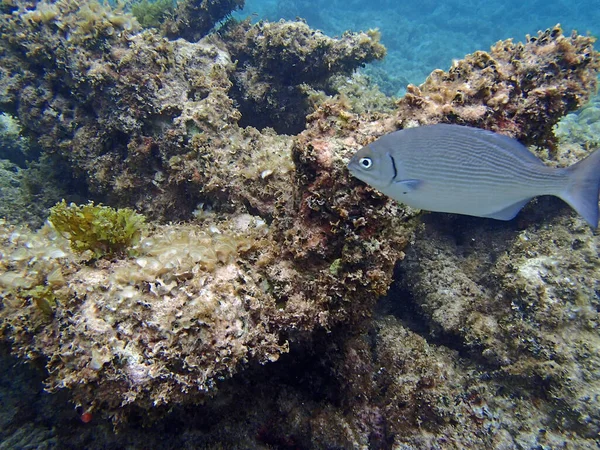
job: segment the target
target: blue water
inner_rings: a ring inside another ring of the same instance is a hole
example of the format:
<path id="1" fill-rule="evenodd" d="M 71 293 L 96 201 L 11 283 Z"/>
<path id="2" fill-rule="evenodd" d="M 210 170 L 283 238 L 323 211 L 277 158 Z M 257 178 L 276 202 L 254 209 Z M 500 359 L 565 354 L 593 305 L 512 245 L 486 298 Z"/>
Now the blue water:
<path id="1" fill-rule="evenodd" d="M 595 36 L 600 36 L 600 5 L 597 0 L 570 1 L 566 0 L 500 1 L 453 0 L 440 2 L 436 0 L 403 1 L 391 0 L 247 0 L 242 16 L 254 15 L 256 19 L 276 20 L 302 18 L 312 27 L 332 36 L 339 35 L 347 30 L 358 31 L 376 27 L 381 31 L 382 39 L 388 50 L 388 55 L 383 62 L 377 63 L 367 70 L 388 94 L 402 95 L 407 83 L 420 84 L 434 68 L 447 69 L 452 61 L 476 50 L 486 50 L 498 40 L 512 38 L 516 41 L 523 40 L 527 34 L 534 35 L 539 30 L 544 30 L 560 23 L 567 34 L 574 29 L 581 34 L 590 33 Z"/>

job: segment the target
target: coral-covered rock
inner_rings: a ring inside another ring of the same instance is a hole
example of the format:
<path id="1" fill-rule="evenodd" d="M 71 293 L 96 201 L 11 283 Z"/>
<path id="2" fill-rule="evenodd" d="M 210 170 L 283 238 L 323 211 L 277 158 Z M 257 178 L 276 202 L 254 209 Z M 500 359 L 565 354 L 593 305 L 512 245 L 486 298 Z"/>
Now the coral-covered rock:
<path id="1" fill-rule="evenodd" d="M 583 393 L 596 388 L 594 345 L 597 267 L 587 261 L 596 239 L 573 218 L 544 218 L 556 235 L 525 218 L 523 235 L 505 229 L 488 238 L 491 228 L 460 234 L 460 219 L 442 215 L 420 227 L 422 217 L 349 176 L 345 165 L 356 149 L 399 127 L 444 121 L 463 123 L 501 131 L 539 145 L 549 142 L 551 128 L 561 116 L 579 106 L 595 88 L 599 65 L 592 38 L 547 31 L 523 44 L 499 43 L 488 53 L 471 54 L 446 73 L 436 71 L 421 88 L 412 88 L 393 110 L 352 109 L 357 102 L 315 94 L 336 73 L 347 74 L 365 62 L 384 55 L 376 33 L 352 34 L 331 40 L 301 23 L 241 24 L 196 42 L 170 41 L 151 30 L 140 32 L 134 18 L 108 6 L 66 1 L 6 6 L 0 19 L 0 105 L 16 116 L 49 157 L 64 159 L 93 196 L 112 206 L 128 205 L 162 221 L 197 218 L 197 222 L 156 226 L 137 246 L 138 254 L 84 262 L 47 226 L 36 234 L 2 224 L 0 262 L 0 327 L 18 355 L 46 361 L 49 389 L 68 388 L 77 405 L 121 423 L 133 411 L 164 413 L 170 408 L 209 400 L 221 383 L 246 369 L 279 359 L 292 346 L 303 349 L 316 334 L 355 328 L 371 315 L 376 299 L 387 292 L 399 260 L 404 291 L 430 342 L 393 320 L 379 322 L 372 345 L 351 337 L 334 366 L 341 395 L 325 405 L 313 399 L 308 412 L 301 395 L 290 395 L 273 408 L 287 412 L 283 419 L 264 419 L 255 434 L 269 446 L 300 442 L 320 448 L 377 445 L 443 446 L 467 432 L 476 437 L 461 447 L 508 446 L 512 439 L 487 415 L 493 388 L 513 390 L 496 403 L 499 416 L 522 387 L 553 422 L 537 421 L 558 435 L 563 425 L 576 427 L 584 438 L 597 435 L 597 405 Z M 252 113 L 259 126 L 275 125 L 299 132 L 295 137 L 239 125 Z M 510 382 L 485 384 L 477 365 Z M 464 367 L 452 346 L 474 359 Z M 308 437 L 291 439 L 295 430 L 318 430 Z M 582 269 L 583 279 L 565 274 L 568 266 Z M 564 248 L 576 249 L 571 256 L 559 257 Z M 315 105 L 307 109 L 308 92 Z M 268 429 L 274 421 L 283 431 Z M 552 401 L 560 406 L 553 416 Z"/>
<path id="2" fill-rule="evenodd" d="M 191 42 L 196 42 L 207 34 L 217 23 L 225 18 L 235 10 L 243 8 L 245 0 L 179 0 L 176 4 L 173 14 L 167 15 L 166 19 L 162 25 L 162 30 L 169 38 L 174 39 L 181 37 Z"/>
<path id="3" fill-rule="evenodd" d="M 525 216 L 516 224 L 504 224 L 491 228 L 485 224 L 475 224 L 471 218 L 457 218 L 435 223 L 429 220 L 417 236 L 416 244 L 407 251 L 407 258 L 400 264 L 402 284 L 437 337 L 442 340 L 452 340 L 455 346 L 484 363 L 507 392 L 524 387 L 530 390 L 543 389 L 543 400 L 538 407 L 556 424 L 547 431 L 559 434 L 562 429 L 576 429 L 580 436 L 588 438 L 598 433 L 598 401 L 588 395 L 599 387 L 600 380 L 596 368 L 600 362 L 597 350 L 600 345 L 597 335 L 599 299 L 600 266 L 597 261 L 598 238 L 580 218 L 560 216 L 548 219 L 546 214 L 547 226 L 531 225 Z M 541 201 L 525 210 L 521 215 L 537 217 L 533 208 L 555 209 L 557 201 L 552 200 L 550 206 Z M 448 233 L 448 225 L 456 232 L 454 238 Z M 540 212 L 537 219 L 545 214 Z"/>
<path id="4" fill-rule="evenodd" d="M 242 113 L 242 124 L 251 125 L 258 128 L 271 127 L 281 133 L 294 134 L 304 129 L 305 117 L 310 111 L 307 87 L 323 88 L 333 74 L 348 74 L 364 64 L 385 57 L 385 47 L 379 42 L 380 34 L 374 30 L 363 33 L 347 33 L 336 39 L 328 37 L 318 31 L 312 30 L 305 22 L 291 22 L 281 21 L 276 23 L 262 22 L 253 26 L 247 21 L 228 28 L 224 38 L 232 57 L 239 63 L 234 76 L 234 94 Z"/>
<path id="5" fill-rule="evenodd" d="M 593 49 L 594 37 L 575 35 L 565 36 L 559 26 L 528 38 L 525 43 L 515 43 L 510 40 L 498 42 L 489 52 L 476 52 L 462 60 L 456 61 L 448 72 L 436 69 L 420 87 L 409 85 L 406 95 L 399 102 L 398 120 L 401 128 L 411 125 L 445 122 L 469 125 L 501 132 L 516 138 L 527 144 L 550 145 L 555 142 L 551 129 L 565 114 L 582 106 L 587 102 L 597 86 L 597 74 L 600 69 L 598 53 Z"/>

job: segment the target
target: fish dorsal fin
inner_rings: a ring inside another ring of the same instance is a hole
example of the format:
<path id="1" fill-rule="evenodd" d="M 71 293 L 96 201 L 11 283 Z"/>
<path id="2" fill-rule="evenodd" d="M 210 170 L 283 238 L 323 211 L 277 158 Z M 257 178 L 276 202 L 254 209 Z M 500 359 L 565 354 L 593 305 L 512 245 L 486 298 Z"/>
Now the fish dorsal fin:
<path id="1" fill-rule="evenodd" d="M 509 206 L 494 213 L 482 217 L 492 218 L 494 219 L 507 221 L 513 219 L 520 211 L 532 198 L 530 198 L 523 200 Z"/>

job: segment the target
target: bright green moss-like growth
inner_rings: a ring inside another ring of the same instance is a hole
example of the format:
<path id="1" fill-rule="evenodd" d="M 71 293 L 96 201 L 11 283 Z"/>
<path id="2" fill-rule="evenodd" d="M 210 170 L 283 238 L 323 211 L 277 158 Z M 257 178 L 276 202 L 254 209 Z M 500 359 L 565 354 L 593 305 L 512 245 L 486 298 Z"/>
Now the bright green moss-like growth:
<path id="1" fill-rule="evenodd" d="M 131 5 L 131 12 L 137 19 L 140 24 L 143 28 L 159 28 L 168 15 L 172 14 L 174 10 L 174 4 L 173 0 L 156 0 L 154 1 L 142 0 Z"/>
<path id="2" fill-rule="evenodd" d="M 95 258 L 127 252 L 130 248 L 138 242 L 145 227 L 145 218 L 132 210 L 127 208 L 116 210 L 110 207 L 95 205 L 91 201 L 86 205 L 76 205 L 72 203 L 68 206 L 64 200 L 51 208 L 49 220 L 57 231 L 69 240 L 73 250 L 82 253 L 90 250 Z"/>

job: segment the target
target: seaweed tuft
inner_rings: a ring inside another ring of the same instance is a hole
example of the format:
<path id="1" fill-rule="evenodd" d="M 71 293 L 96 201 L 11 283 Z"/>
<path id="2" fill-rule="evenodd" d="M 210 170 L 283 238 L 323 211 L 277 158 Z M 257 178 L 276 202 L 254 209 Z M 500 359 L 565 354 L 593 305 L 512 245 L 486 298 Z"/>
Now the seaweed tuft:
<path id="1" fill-rule="evenodd" d="M 128 252 L 140 239 L 145 226 L 145 217 L 128 208 L 118 209 L 100 205 L 94 205 L 93 201 L 85 205 L 76 205 L 72 203 L 68 206 L 64 200 L 51 208 L 49 220 L 58 233 L 69 240 L 73 250 L 79 253 L 92 252 L 93 258 L 97 259 L 107 256 L 118 255 Z"/>
<path id="2" fill-rule="evenodd" d="M 143 28 L 160 28 L 161 24 L 163 24 L 168 17 L 173 14 L 175 7 L 173 0 L 158 0 L 154 1 L 142 0 L 131 5 L 131 12 Z"/>

